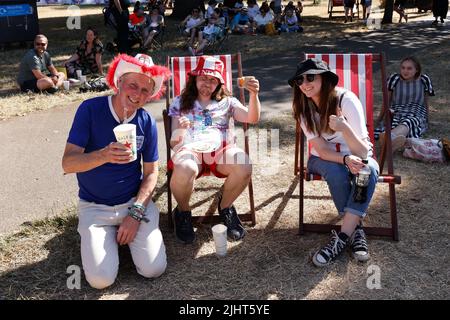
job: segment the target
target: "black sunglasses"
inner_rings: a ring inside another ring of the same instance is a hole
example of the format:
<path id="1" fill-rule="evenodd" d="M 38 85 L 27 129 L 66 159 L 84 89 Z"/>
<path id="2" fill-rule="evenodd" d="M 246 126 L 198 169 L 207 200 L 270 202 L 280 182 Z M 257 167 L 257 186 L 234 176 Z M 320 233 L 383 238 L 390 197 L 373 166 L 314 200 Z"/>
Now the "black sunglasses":
<path id="1" fill-rule="evenodd" d="M 308 82 L 313 82 L 315 79 L 316 74 L 308 74 L 304 75 L 300 75 L 298 79 L 295 80 L 295 82 L 297 86 L 301 86 L 303 83 L 305 79 L 305 77 Z"/>
<path id="2" fill-rule="evenodd" d="M 45 46 L 48 44 L 46 43 L 35 43 L 36 46 Z"/>

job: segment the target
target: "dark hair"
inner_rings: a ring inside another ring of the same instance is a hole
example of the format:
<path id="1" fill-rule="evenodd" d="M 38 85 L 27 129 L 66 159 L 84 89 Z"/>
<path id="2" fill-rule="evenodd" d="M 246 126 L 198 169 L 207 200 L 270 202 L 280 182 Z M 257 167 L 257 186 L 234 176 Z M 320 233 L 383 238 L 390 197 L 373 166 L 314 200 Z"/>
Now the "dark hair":
<path id="1" fill-rule="evenodd" d="M 297 85 L 294 86 L 293 107 L 294 118 L 301 123 L 302 117 L 308 130 L 314 133 L 318 133 L 320 137 L 322 132 L 334 132 L 329 126 L 329 119 L 330 115 L 337 115 L 338 100 L 333 81 L 329 73 L 322 73 L 322 83 L 320 91 L 320 99 L 319 106 L 315 105 L 312 99 L 306 97 Z M 319 122 L 314 118 L 314 112 L 318 112 L 320 116 Z"/>
<path id="2" fill-rule="evenodd" d="M 414 65 L 416 69 L 416 71 L 415 78 L 417 79 L 421 74 L 421 65 L 419 61 L 416 57 L 412 56 L 408 56 L 408 57 L 403 58 L 400 63 L 400 65 L 404 63 L 403 62 L 407 61 L 411 61 Z"/>
<path id="3" fill-rule="evenodd" d="M 93 42 L 96 44 L 99 44 L 101 42 L 98 36 L 98 34 L 97 30 L 90 26 L 86 29 L 85 34 L 86 36 L 86 34 L 89 30 L 93 32 L 95 37 Z"/>
<path id="4" fill-rule="evenodd" d="M 181 94 L 181 106 L 180 111 L 186 113 L 193 109 L 195 101 L 198 96 L 198 91 L 196 81 L 197 76 L 190 75 L 186 84 L 186 86 L 183 90 Z M 218 101 L 220 101 L 231 94 L 228 91 L 225 86 L 219 83 L 215 90 L 211 95 L 211 99 Z"/>

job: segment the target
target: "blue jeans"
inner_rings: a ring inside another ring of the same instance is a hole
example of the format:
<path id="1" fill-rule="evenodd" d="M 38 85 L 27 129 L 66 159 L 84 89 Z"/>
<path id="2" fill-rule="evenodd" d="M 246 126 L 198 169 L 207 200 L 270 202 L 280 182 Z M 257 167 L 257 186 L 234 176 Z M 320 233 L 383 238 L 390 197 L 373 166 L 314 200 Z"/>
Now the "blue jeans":
<path id="1" fill-rule="evenodd" d="M 356 215 L 362 218 L 366 215 L 366 211 L 373 195 L 378 178 L 379 172 L 379 167 L 377 162 L 373 159 L 369 157 L 369 165 L 371 173 L 367 190 L 367 197 L 366 201 L 362 203 L 356 202 L 353 200 L 353 196 L 355 188 L 355 177 L 345 165 L 324 160 L 316 156 L 311 155 L 308 162 L 308 170 L 310 173 L 319 174 L 326 180 L 335 205 L 340 215 L 342 215 L 346 212 Z"/>

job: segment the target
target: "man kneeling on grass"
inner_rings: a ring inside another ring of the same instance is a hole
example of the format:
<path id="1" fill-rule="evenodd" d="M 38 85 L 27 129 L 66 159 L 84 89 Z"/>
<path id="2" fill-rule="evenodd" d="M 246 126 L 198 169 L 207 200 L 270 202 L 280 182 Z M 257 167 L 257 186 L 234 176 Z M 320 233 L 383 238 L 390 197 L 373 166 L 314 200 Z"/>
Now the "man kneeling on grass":
<path id="1" fill-rule="evenodd" d="M 166 252 L 159 226 L 159 212 L 152 200 L 152 195 L 156 186 L 158 174 L 158 150 L 156 122 L 142 107 L 151 100 L 161 95 L 163 82 L 170 76 L 167 68 L 153 64 L 151 57 L 144 55 L 133 57 L 122 54 L 115 59 L 110 67 L 107 79 L 110 86 L 116 93 L 112 96 L 98 97 L 84 101 L 77 110 L 67 142 L 62 162 L 64 173 L 76 173 L 80 189 L 78 210 L 79 218 L 78 231 L 81 237 L 81 256 L 86 279 L 92 287 L 100 289 L 110 286 L 115 280 L 119 267 L 118 245 L 129 245 L 132 257 L 138 273 L 147 278 L 159 277 L 166 269 Z M 128 134 L 132 145 L 127 140 L 124 144 L 117 142 L 113 129 L 123 123 L 135 129 Z"/>

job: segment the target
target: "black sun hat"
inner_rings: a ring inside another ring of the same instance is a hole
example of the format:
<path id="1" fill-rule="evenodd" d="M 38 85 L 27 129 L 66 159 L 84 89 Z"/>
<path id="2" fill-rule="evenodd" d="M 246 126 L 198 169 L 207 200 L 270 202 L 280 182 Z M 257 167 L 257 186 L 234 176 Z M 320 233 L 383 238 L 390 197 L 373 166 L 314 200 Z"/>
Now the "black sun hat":
<path id="1" fill-rule="evenodd" d="M 295 74 L 288 80 L 288 84 L 292 87 L 296 86 L 295 85 L 295 80 L 299 79 L 301 75 L 310 74 L 322 74 L 327 73 L 330 75 L 333 85 L 336 86 L 340 78 L 333 72 L 330 69 L 326 62 L 319 60 L 315 58 L 311 58 L 305 60 L 298 64 Z"/>

